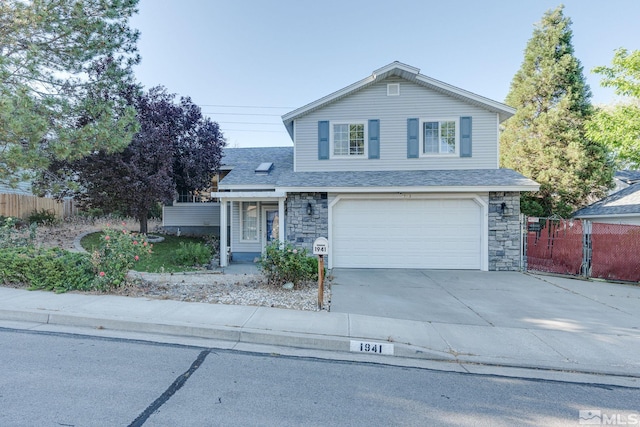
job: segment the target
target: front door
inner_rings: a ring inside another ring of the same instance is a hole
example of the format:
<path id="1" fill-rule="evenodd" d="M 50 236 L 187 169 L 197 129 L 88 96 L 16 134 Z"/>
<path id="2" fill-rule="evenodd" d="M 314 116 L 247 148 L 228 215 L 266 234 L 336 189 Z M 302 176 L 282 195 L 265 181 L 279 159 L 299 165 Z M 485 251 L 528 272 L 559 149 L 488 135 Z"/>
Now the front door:
<path id="1" fill-rule="evenodd" d="M 279 240 L 279 212 L 277 208 L 264 207 L 263 210 L 263 247 L 269 244 L 273 241 Z"/>

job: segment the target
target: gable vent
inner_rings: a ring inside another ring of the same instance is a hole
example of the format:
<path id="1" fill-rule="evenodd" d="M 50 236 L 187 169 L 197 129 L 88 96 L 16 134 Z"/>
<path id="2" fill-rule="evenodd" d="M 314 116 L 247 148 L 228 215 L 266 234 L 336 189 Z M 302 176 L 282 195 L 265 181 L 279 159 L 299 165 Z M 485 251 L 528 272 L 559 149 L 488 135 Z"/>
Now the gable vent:
<path id="1" fill-rule="evenodd" d="M 400 94 L 400 84 L 398 83 L 390 83 L 388 84 L 387 85 L 387 96 L 399 96 Z"/>
<path id="2" fill-rule="evenodd" d="M 273 167 L 273 163 L 271 162 L 263 162 L 253 171 L 257 174 L 268 174 L 271 170 Z"/>

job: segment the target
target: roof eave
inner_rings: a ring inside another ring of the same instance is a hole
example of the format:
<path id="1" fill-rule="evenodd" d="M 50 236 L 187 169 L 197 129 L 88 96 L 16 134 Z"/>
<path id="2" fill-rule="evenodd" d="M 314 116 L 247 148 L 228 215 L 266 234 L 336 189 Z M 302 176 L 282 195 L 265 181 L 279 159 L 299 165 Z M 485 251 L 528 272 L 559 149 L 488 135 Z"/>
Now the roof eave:
<path id="1" fill-rule="evenodd" d="M 445 193 L 467 193 L 490 192 L 500 191 L 509 192 L 531 192 L 539 190 L 539 185 L 520 185 L 492 186 L 413 186 L 365 187 L 360 186 L 352 187 L 293 186 L 278 186 L 277 190 L 288 192 L 319 192 L 342 193 Z"/>
<path id="2" fill-rule="evenodd" d="M 277 199 L 286 197 L 286 193 L 282 191 L 275 191 L 247 191 L 225 192 L 211 192 L 211 198 L 217 198 L 227 200 L 254 200 Z"/>
<path id="3" fill-rule="evenodd" d="M 344 88 L 294 110 L 282 116 L 282 121 L 292 137 L 292 128 L 291 123 L 297 118 L 308 113 L 344 97 L 374 82 L 377 78 L 374 74 L 363 79 Z"/>
<path id="4" fill-rule="evenodd" d="M 288 113 L 282 116 L 282 120 L 291 138 L 293 139 L 293 121 L 297 118 L 316 110 L 347 96 L 379 80 L 383 80 L 391 75 L 395 75 L 457 98 L 462 99 L 488 109 L 498 114 L 500 123 L 514 115 L 517 110 L 507 105 L 459 88 L 421 74 L 419 69 L 399 62 L 395 62 L 374 71 L 370 76 L 359 81 Z"/>
<path id="5" fill-rule="evenodd" d="M 415 79 L 424 86 L 449 95 L 458 98 L 474 103 L 490 110 L 491 111 L 498 113 L 501 123 L 515 114 L 516 109 L 507 105 L 476 94 L 427 76 L 418 74 Z"/>
<path id="6" fill-rule="evenodd" d="M 586 219 L 590 218 L 613 217 L 633 217 L 640 216 L 640 211 L 637 212 L 619 213 L 612 212 L 606 213 L 583 214 L 576 213 L 571 217 L 576 218 L 586 218 Z"/>
<path id="7" fill-rule="evenodd" d="M 275 190 L 276 186 L 272 184 L 229 184 L 225 185 L 219 185 L 218 188 L 219 190 L 238 191 L 247 191 L 256 190 L 260 191 L 271 190 Z"/>

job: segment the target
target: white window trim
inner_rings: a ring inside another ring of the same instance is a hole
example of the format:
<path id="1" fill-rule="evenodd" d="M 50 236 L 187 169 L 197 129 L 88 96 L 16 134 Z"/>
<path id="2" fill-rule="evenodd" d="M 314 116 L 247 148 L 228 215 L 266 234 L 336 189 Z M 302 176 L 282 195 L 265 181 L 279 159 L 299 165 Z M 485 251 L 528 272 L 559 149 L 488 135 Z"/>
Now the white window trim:
<path id="1" fill-rule="evenodd" d="M 256 202 L 256 239 L 244 239 L 244 218 L 243 203 L 253 203 L 250 201 L 239 201 L 239 242 L 255 243 L 260 241 L 260 202 Z"/>
<path id="2" fill-rule="evenodd" d="M 387 86 L 387 96 L 400 96 L 400 83 L 388 83 Z"/>
<path id="3" fill-rule="evenodd" d="M 346 121 L 330 121 L 329 125 L 330 129 L 330 159 L 368 159 L 368 120 L 348 120 Z M 363 154 L 355 155 L 334 155 L 334 125 L 363 125 L 364 133 L 364 150 Z"/>
<path id="4" fill-rule="evenodd" d="M 419 123 L 419 149 L 420 157 L 436 157 L 440 158 L 445 157 L 459 157 L 460 153 L 460 128 L 459 117 L 440 117 L 436 118 L 420 118 Z M 424 139 L 424 122 L 446 122 L 451 121 L 455 122 L 455 153 L 424 153 Z"/>

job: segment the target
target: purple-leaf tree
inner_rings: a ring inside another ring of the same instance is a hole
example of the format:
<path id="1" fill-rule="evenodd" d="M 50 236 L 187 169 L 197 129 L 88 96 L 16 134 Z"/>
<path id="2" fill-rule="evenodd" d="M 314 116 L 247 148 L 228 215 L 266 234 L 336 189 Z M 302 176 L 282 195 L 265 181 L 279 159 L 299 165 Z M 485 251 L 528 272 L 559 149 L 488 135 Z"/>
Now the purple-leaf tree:
<path id="1" fill-rule="evenodd" d="M 217 171 L 220 163 L 224 138 L 218 124 L 209 119 L 202 116 L 201 109 L 192 102 L 190 98 L 181 98 L 180 107 L 184 113 L 180 116 L 181 122 L 180 127 L 181 131 L 174 146 L 173 168 L 176 190 L 179 194 L 186 194 L 204 190 L 211 187 L 212 173 Z"/>
<path id="2" fill-rule="evenodd" d="M 75 171 L 77 186 L 75 195 L 81 206 L 87 208 L 99 208 L 108 213 L 115 212 L 138 219 L 141 233 L 147 233 L 147 219 L 152 209 L 160 203 L 167 204 L 173 201 L 176 192 L 192 192 L 209 187 L 213 176 L 218 170 L 225 140 L 218 124 L 203 116 L 199 107 L 188 98 L 182 98 L 178 104 L 174 102 L 175 95 L 167 93 L 164 87 L 159 86 L 132 97 L 140 127 L 130 143 L 122 152 L 110 153 L 100 151 L 72 163 L 65 168 L 58 164 L 58 171 L 48 171 L 53 174 L 64 171 L 68 175 L 70 169 Z"/>

